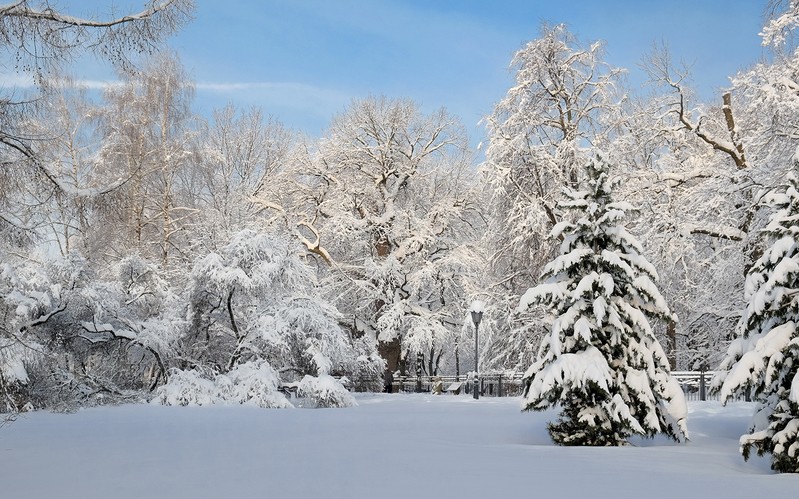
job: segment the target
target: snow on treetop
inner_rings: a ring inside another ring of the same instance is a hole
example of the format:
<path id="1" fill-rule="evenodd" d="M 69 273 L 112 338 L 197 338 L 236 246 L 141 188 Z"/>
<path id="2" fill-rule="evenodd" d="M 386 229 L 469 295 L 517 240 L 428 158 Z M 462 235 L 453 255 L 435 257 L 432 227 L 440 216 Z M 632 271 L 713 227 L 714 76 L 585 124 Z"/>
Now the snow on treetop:
<path id="1" fill-rule="evenodd" d="M 599 219 L 598 223 L 612 222 L 616 222 L 623 219 L 625 216 L 625 211 L 618 209 L 608 209 Z"/>
<path id="2" fill-rule="evenodd" d="M 470 312 L 476 312 L 481 313 L 485 311 L 485 303 L 479 300 L 476 300 L 471 303 L 470 310 Z"/>

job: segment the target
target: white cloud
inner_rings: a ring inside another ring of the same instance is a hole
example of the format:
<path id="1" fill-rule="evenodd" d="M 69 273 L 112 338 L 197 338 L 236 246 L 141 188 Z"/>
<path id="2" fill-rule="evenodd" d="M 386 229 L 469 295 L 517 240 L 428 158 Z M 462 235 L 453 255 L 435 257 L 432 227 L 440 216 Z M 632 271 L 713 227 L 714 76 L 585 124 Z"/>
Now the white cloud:
<path id="1" fill-rule="evenodd" d="M 208 91 L 224 93 L 234 93 L 244 91 L 271 92 L 288 95 L 294 95 L 311 96 L 328 99 L 346 97 L 344 93 L 339 92 L 335 90 L 324 88 L 302 83 L 290 82 L 197 82 L 196 89 L 200 91 Z"/>
<path id="2" fill-rule="evenodd" d="M 17 88 L 22 89 L 31 88 L 35 87 L 33 77 L 14 74 L 0 74 L 0 88 L 7 89 L 12 89 Z"/>
<path id="3" fill-rule="evenodd" d="M 81 79 L 71 80 L 60 79 L 56 80 L 50 80 L 48 83 L 55 86 L 81 87 L 91 90 L 101 90 L 111 86 L 120 85 L 121 82 L 114 80 L 97 80 Z M 0 75 L 0 88 L 9 89 L 32 89 L 38 86 L 32 76 L 28 75 L 14 74 L 8 75 Z"/>
<path id="4" fill-rule="evenodd" d="M 114 86 L 118 86 L 122 84 L 119 80 L 74 80 L 74 85 L 79 87 L 83 87 L 92 90 L 101 90 L 110 87 Z"/>
<path id="5" fill-rule="evenodd" d="M 304 83 L 290 82 L 197 82 L 196 87 L 198 93 L 204 92 L 220 94 L 235 97 L 236 101 L 243 100 L 269 108 L 276 107 L 299 109 L 327 116 L 331 114 L 342 110 L 351 100 L 351 96 L 338 90 L 320 87 Z"/>
<path id="6" fill-rule="evenodd" d="M 343 111 L 352 99 L 351 95 L 337 90 L 298 82 L 222 82 L 205 81 L 194 84 L 198 94 L 197 103 L 207 111 L 217 105 L 223 105 L 225 101 L 261 107 L 290 124 L 316 131 L 321 130 L 333 115 Z M 9 92 L 37 89 L 37 85 L 30 75 L 0 75 L 0 91 Z M 50 85 L 77 87 L 85 88 L 89 90 L 102 90 L 109 87 L 123 84 L 118 80 L 77 79 L 51 81 Z"/>

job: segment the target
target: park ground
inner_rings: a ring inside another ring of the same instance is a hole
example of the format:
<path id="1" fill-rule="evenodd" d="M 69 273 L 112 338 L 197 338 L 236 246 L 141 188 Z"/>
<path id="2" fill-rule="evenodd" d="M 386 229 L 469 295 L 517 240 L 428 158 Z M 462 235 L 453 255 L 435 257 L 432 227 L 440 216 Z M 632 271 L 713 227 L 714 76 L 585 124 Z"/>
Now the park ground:
<path id="1" fill-rule="evenodd" d="M 0 498 L 208 498 L 231 497 L 298 498 L 404 498 L 590 497 L 687 499 L 703 497 L 780 498 L 794 497 L 799 487 L 799 475 L 772 474 L 767 457 L 743 461 L 738 451 L 738 437 L 747 430 L 754 404 L 737 402 L 724 407 L 716 402 L 689 402 L 690 443 L 678 444 L 664 438 L 637 440 L 623 448 L 567 448 L 551 445 L 545 424 L 556 417 L 556 412 L 522 413 L 519 398 L 473 398 L 461 395 L 397 394 L 364 394 L 357 397 L 359 406 L 345 409 L 262 409 L 242 406 L 168 407 L 145 404 L 85 409 L 73 414 L 29 413 L 0 429 Z"/>

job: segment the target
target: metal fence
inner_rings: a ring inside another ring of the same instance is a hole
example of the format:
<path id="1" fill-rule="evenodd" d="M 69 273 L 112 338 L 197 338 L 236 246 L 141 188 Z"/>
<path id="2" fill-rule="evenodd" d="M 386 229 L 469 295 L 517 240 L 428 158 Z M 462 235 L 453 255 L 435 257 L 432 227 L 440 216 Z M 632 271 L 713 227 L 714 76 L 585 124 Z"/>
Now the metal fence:
<path id="1" fill-rule="evenodd" d="M 392 385 L 392 392 L 433 392 L 457 394 L 470 394 L 473 387 L 473 379 L 469 374 L 460 376 L 407 376 L 394 378 Z M 485 396 L 521 396 L 522 386 L 521 382 L 523 373 L 519 372 L 509 372 L 507 373 L 493 373 L 481 374 L 479 378 L 480 386 L 480 395 Z"/>
<path id="2" fill-rule="evenodd" d="M 473 379 L 470 374 L 460 376 L 407 376 L 394 378 L 392 385 L 392 392 L 399 393 L 425 392 L 429 393 L 470 394 L 473 387 Z M 522 394 L 522 372 L 482 373 L 479 378 L 480 390 L 480 395 L 491 397 L 518 396 Z M 679 383 L 687 400 L 718 400 L 718 395 L 710 392 L 710 383 L 715 371 L 673 371 L 672 375 Z"/>
<path id="3" fill-rule="evenodd" d="M 673 371 L 672 375 L 679 383 L 685 395 L 686 400 L 697 400 L 701 401 L 710 400 L 719 400 L 718 394 L 710 389 L 711 381 L 716 372 L 714 371 Z"/>

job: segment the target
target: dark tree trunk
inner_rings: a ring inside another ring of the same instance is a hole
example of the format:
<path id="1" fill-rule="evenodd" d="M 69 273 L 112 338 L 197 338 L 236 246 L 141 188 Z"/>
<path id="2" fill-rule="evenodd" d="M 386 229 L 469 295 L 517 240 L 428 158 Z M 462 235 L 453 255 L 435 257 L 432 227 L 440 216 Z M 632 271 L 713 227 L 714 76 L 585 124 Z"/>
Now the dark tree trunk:
<path id="1" fill-rule="evenodd" d="M 378 352 L 381 357 L 386 360 L 386 368 L 388 372 L 395 372 L 400 369 L 400 356 L 401 350 L 399 337 L 387 342 L 379 341 L 378 348 Z"/>

